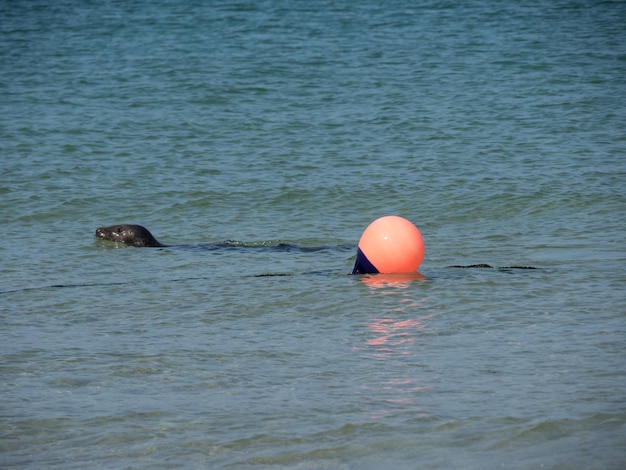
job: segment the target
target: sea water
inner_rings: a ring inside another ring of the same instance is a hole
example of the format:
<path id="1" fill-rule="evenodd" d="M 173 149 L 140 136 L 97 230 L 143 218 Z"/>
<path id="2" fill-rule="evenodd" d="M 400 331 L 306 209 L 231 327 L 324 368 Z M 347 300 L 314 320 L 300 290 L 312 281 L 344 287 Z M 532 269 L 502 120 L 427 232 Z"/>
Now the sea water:
<path id="1" fill-rule="evenodd" d="M 608 1 L 345 1 L 32 1 L 0 3 L 1 278 L 0 283 L 0 467 L 5 468 L 578 468 L 619 469 L 626 465 L 626 4 Z M 358 239 L 370 221 L 389 213 L 406 217 L 420 228 L 428 249 L 419 276 L 350 276 Z M 141 223 L 170 248 L 127 248 L 94 239 L 95 228 L 118 223 Z M 451 268 L 482 262 L 495 268 Z M 532 270 L 494 269 L 512 265 L 536 267 Z"/>

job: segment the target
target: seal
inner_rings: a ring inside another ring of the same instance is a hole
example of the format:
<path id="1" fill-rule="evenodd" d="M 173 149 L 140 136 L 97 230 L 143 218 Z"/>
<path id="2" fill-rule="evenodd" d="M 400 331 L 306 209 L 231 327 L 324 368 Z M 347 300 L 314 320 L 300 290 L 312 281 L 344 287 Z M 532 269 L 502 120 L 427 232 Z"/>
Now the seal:
<path id="1" fill-rule="evenodd" d="M 140 225 L 132 224 L 121 224 L 97 228 L 95 232 L 95 237 L 105 240 L 124 244 L 137 247 L 170 247 L 170 245 L 163 244 L 156 239 L 148 229 Z M 260 244 L 248 244 L 240 242 L 230 241 L 217 244 L 202 244 L 197 246 L 201 248 L 213 250 L 218 249 L 232 249 L 251 248 L 268 249 L 282 251 L 314 252 L 328 249 L 330 247 L 303 247 L 296 245 L 281 242 L 269 245 L 265 243 Z M 539 268 L 531 266 L 520 266 L 516 265 L 500 267 L 480 263 L 482 264 L 462 265 L 458 265 L 448 266 L 448 268 L 485 268 L 500 271 L 508 271 L 513 269 L 520 270 L 531 270 Z M 350 250 L 354 249 L 352 245 L 341 245 L 336 247 L 342 251 Z M 267 276 L 274 276 L 279 274 L 270 274 Z M 185 246 L 183 245 L 173 245 L 176 246 Z"/>
<path id="2" fill-rule="evenodd" d="M 168 246 L 161 243 L 152 235 L 150 231 L 141 225 L 127 224 L 123 224 L 104 227 L 96 228 L 95 237 L 110 241 L 122 243 L 128 245 L 139 247 L 164 247 Z"/>
<path id="3" fill-rule="evenodd" d="M 204 243 L 192 245 L 167 245 L 160 242 L 156 239 L 148 229 L 143 226 L 134 224 L 121 224 L 97 228 L 95 232 L 95 237 L 101 239 L 137 247 L 180 247 L 199 248 L 208 250 L 227 249 L 247 249 L 251 248 L 281 251 L 297 251 L 306 253 L 327 250 L 333 248 L 325 246 L 319 247 L 304 247 L 293 244 L 281 242 L 271 242 L 249 243 L 229 240 L 219 243 Z M 352 245 L 340 245 L 335 247 L 343 251 L 354 248 Z"/>

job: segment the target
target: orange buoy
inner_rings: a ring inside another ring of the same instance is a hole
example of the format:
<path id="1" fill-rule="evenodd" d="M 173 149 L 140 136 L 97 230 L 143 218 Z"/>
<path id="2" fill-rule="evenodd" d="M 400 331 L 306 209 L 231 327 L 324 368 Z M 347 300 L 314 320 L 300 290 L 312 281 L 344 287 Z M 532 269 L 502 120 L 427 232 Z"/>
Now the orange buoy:
<path id="1" fill-rule="evenodd" d="M 397 216 L 384 216 L 371 223 L 362 234 L 358 245 L 356 262 L 352 274 L 387 273 L 408 273 L 417 271 L 423 260 L 425 252 L 425 245 L 421 234 L 415 225 L 408 220 Z"/>

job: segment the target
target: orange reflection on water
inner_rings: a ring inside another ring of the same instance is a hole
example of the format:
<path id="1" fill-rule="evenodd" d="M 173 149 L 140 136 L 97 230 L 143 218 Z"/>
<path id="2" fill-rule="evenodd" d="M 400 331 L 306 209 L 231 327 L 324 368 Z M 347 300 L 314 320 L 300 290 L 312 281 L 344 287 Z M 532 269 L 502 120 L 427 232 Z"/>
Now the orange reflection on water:
<path id="1" fill-rule="evenodd" d="M 419 338 L 421 332 L 427 328 L 426 321 L 435 315 L 429 314 L 414 318 L 395 319 L 391 316 L 373 319 L 365 325 L 372 336 L 364 342 L 370 352 L 364 356 L 373 359 L 382 366 L 378 376 L 382 379 L 379 383 L 372 382 L 362 390 L 365 396 L 374 395 L 377 406 L 371 410 L 371 418 L 378 420 L 400 420 L 420 418 L 427 416 L 427 412 L 420 406 L 420 394 L 429 386 L 422 382 L 420 377 L 413 374 L 419 369 L 407 365 L 411 364 L 418 365 L 419 346 L 415 344 Z M 416 306 L 415 302 L 406 302 Z"/>
<path id="2" fill-rule="evenodd" d="M 379 274 L 370 274 L 360 277 L 360 280 L 371 288 L 382 288 L 387 287 L 406 288 L 410 286 L 412 282 L 416 281 L 420 282 L 426 279 L 422 274 L 418 272 L 412 273 Z"/>
<path id="3" fill-rule="evenodd" d="M 366 335 L 361 344 L 353 349 L 362 351 L 364 360 L 374 360 L 371 380 L 362 386 L 359 393 L 365 401 L 373 405 L 369 412 L 372 419 L 390 421 L 388 422 L 426 417 L 427 413 L 420 405 L 422 392 L 430 387 L 419 378 L 419 361 L 420 341 L 426 340 L 428 336 L 424 334 L 429 320 L 435 316 L 428 307 L 429 298 L 419 295 L 424 292 L 418 284 L 426 279 L 418 272 L 406 274 L 379 274 L 362 276 L 358 279 L 368 286 L 370 293 L 382 311 L 364 323 Z"/>
<path id="4" fill-rule="evenodd" d="M 366 341 L 367 346 L 381 347 L 382 346 L 393 347 L 408 343 L 413 343 L 416 339 L 414 333 L 421 330 L 426 329 L 426 324 L 422 321 L 432 318 L 433 314 L 429 314 L 415 319 L 395 320 L 391 318 L 376 319 L 367 324 L 369 330 L 377 336 Z M 396 351 L 402 354 L 407 354 L 407 352 L 402 352 Z"/>

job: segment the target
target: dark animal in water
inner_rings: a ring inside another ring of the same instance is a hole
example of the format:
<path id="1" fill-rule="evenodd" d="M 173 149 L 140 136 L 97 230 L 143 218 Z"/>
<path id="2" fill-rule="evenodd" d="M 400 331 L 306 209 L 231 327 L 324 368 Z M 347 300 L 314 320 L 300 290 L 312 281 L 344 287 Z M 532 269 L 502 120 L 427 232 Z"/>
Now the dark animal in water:
<path id="1" fill-rule="evenodd" d="M 152 235 L 150 231 L 141 225 L 129 224 L 120 224 L 96 229 L 95 236 L 101 239 L 138 247 L 165 247 L 170 246 L 161 243 Z M 470 265 L 458 265 L 448 266 L 451 268 L 482 268 L 503 270 L 512 269 L 538 269 L 531 266 L 513 266 L 495 267 L 488 264 L 474 264 Z M 278 247 L 286 250 L 298 248 L 287 244 L 279 244 Z M 300 248 L 301 251 L 319 251 L 315 248 Z M 227 243 L 220 246 L 234 246 Z"/>
<path id="2" fill-rule="evenodd" d="M 126 224 L 101 227 L 96 230 L 95 236 L 102 239 L 110 241 L 122 243 L 133 246 L 140 247 L 163 247 L 168 246 L 161 243 L 144 227 L 140 225 Z"/>

